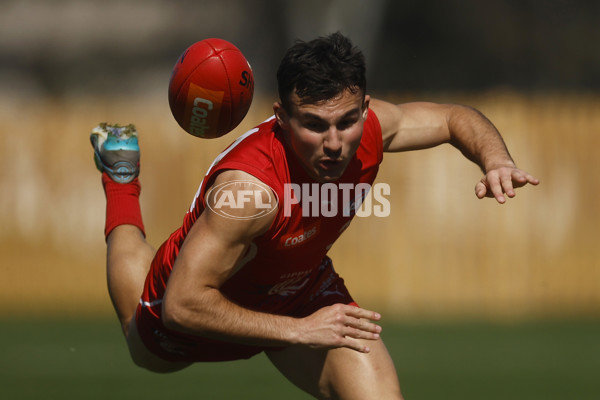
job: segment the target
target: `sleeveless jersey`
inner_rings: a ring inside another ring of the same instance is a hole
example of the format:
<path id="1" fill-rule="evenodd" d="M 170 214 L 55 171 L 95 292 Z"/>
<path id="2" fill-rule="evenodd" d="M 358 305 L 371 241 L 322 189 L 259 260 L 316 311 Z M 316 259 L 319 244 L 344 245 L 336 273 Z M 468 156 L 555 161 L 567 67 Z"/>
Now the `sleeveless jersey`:
<path id="1" fill-rule="evenodd" d="M 207 191 L 219 172 L 232 169 L 247 172 L 269 186 L 278 198 L 278 211 L 269 230 L 255 239 L 248 249 L 241 266 L 219 289 L 230 300 L 246 308 L 275 314 L 302 315 L 303 306 L 315 300 L 338 276 L 333 270 L 327 254 L 328 250 L 350 223 L 357 208 L 373 183 L 383 156 L 381 125 L 373 111 L 369 111 L 359 147 L 341 178 L 331 184 L 318 183 L 310 178 L 285 142 L 284 133 L 273 117 L 240 137 L 218 156 L 204 178 L 189 211 L 185 216 L 181 228 L 175 231 L 160 248 L 152 264 L 141 300 L 141 307 L 147 307 L 156 318 L 160 318 L 162 299 L 169 276 L 180 248 L 193 224 L 205 209 Z M 295 192 L 290 188 L 292 183 L 316 197 L 318 214 L 303 215 L 302 201 L 288 205 L 284 204 L 292 193 L 301 198 L 302 191 Z M 327 216 L 321 215 L 321 202 L 327 200 L 325 212 Z M 331 273 L 318 273 L 330 269 Z"/>

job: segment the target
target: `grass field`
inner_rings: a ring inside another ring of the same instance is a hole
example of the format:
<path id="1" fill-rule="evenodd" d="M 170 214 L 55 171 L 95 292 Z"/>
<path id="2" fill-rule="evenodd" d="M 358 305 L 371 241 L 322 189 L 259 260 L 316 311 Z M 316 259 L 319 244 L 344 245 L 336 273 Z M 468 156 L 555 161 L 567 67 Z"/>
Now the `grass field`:
<path id="1" fill-rule="evenodd" d="M 398 319 L 495 320 L 499 323 L 388 324 L 383 335 L 394 358 L 406 399 L 600 399 L 600 262 L 599 193 L 600 167 L 597 150 L 600 145 L 600 96 L 580 94 L 528 95 L 501 92 L 461 97 L 442 95 L 421 100 L 448 101 L 473 105 L 484 112 L 500 129 L 520 166 L 542 179 L 540 187 L 524 189 L 505 206 L 475 199 L 472 190 L 481 173 L 450 146 L 394 156 L 385 160 L 378 181 L 393 183 L 390 218 L 357 218 L 330 254 L 355 298 L 362 304 Z M 263 356 L 244 362 L 199 365 L 174 375 L 160 376 L 137 369 L 129 360 L 116 320 L 103 317 L 92 323 L 92 315 L 112 315 L 106 288 L 103 227 L 105 200 L 91 157 L 87 131 L 100 120 L 136 122 L 143 142 L 142 205 L 149 241 L 156 247 L 177 227 L 212 159 L 231 141 L 230 137 L 203 142 L 179 132 L 162 97 L 158 98 L 80 99 L 20 103 L 0 95 L 0 163 L 0 225 L 0 303 L 0 399 L 304 399 L 309 398 L 284 380 Z M 236 135 L 267 117 L 271 104 L 258 101 Z M 90 315 L 50 322 L 48 315 Z M 539 319 L 547 322 L 515 323 Z"/>
<path id="2" fill-rule="evenodd" d="M 407 399 L 567 399 L 583 400 L 600 398 L 600 383 L 597 378 L 600 367 L 600 320 L 578 320 L 511 324 L 476 323 L 384 324 L 384 338 L 395 360 L 404 393 Z M 98 321 L 79 319 L 55 321 L 43 320 L 31 321 L 4 319 L 0 321 L 0 389 L 3 399 L 206 399 L 305 399 L 309 398 L 282 378 L 263 355 L 250 360 L 225 363 L 199 364 L 175 374 L 157 375 L 136 368 L 130 361 L 116 321 L 106 319 Z"/>

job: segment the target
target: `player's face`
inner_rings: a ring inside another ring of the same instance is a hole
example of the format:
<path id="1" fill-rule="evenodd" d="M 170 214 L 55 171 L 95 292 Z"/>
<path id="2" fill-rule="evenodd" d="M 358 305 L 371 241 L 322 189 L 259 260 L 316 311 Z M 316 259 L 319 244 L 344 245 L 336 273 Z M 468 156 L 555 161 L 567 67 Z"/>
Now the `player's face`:
<path id="1" fill-rule="evenodd" d="M 313 104 L 302 104 L 295 92 L 291 97 L 292 110 L 288 114 L 279 103 L 275 103 L 274 109 L 280 125 L 287 132 L 286 139 L 306 171 L 312 178 L 319 182 L 332 182 L 340 178 L 357 150 L 362 136 L 364 122 L 367 116 L 369 96 L 364 96 L 360 93 L 354 94 L 347 90 L 334 98 Z"/>

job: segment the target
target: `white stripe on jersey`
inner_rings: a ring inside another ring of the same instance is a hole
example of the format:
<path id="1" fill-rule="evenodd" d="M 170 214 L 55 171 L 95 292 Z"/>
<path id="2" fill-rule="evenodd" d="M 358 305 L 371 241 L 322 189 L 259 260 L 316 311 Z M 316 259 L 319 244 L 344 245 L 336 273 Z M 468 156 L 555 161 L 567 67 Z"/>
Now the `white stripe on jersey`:
<path id="1" fill-rule="evenodd" d="M 239 137 L 225 150 L 217 156 L 206 172 L 205 177 L 209 175 L 214 166 L 225 157 L 225 156 L 245 139 L 251 135 L 259 131 L 257 127 L 248 131 Z M 190 207 L 189 212 L 193 211 L 196 205 L 197 200 L 201 193 L 202 187 L 204 180 L 203 180 L 200 185 Z M 263 123 L 267 122 L 275 118 L 275 116 L 271 116 L 271 117 L 264 121 Z"/>
<path id="2" fill-rule="evenodd" d="M 155 300 L 151 302 L 147 302 L 140 299 L 140 304 L 145 307 L 152 307 L 156 305 L 160 304 L 164 301 L 161 299 Z"/>

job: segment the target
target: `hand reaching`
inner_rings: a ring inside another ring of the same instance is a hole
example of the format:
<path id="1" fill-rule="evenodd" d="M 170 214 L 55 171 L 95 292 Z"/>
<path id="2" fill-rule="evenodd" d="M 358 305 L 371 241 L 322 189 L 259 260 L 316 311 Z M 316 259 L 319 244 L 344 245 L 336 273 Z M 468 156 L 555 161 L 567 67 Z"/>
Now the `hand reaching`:
<path id="1" fill-rule="evenodd" d="M 505 194 L 511 198 L 515 196 L 514 189 L 530 184 L 535 185 L 539 184 L 539 180 L 530 174 L 515 167 L 500 167 L 487 172 L 481 180 L 475 187 L 476 196 L 480 199 L 487 197 L 493 197 L 501 204 L 506 202 Z"/>

